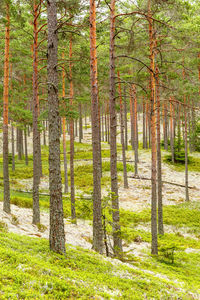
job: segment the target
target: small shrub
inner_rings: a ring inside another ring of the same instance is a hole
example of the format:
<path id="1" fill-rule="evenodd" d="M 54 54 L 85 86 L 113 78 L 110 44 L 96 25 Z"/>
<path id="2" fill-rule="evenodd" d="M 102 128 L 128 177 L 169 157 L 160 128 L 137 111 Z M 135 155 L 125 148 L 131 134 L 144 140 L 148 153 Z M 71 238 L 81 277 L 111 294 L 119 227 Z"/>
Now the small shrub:
<path id="1" fill-rule="evenodd" d="M 12 218 L 11 223 L 14 225 L 19 225 L 19 221 L 17 217 L 18 216 L 12 215 Z"/>
<path id="2" fill-rule="evenodd" d="M 7 232 L 8 231 L 8 227 L 6 223 L 2 221 L 0 221 L 0 232 Z"/>
<path id="3" fill-rule="evenodd" d="M 42 232 L 42 233 L 46 231 L 47 229 L 48 228 L 44 225 L 40 223 L 37 223 L 37 225 L 38 231 Z"/>

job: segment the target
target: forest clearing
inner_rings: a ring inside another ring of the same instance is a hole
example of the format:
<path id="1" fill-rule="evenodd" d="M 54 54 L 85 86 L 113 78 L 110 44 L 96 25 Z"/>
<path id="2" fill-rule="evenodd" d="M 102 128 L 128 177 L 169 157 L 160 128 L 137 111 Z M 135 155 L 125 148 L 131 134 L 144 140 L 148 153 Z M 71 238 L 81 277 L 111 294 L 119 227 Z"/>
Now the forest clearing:
<path id="1" fill-rule="evenodd" d="M 200 17 L 200 5 L 198 1 L 182 0 L 102 0 L 98 1 L 92 0 L 1 0 L 0 5 L 1 80 L 0 85 L 1 96 L 0 143 L 0 299 L 184 299 L 200 299 L 200 112 L 200 52 L 199 47 Z"/>

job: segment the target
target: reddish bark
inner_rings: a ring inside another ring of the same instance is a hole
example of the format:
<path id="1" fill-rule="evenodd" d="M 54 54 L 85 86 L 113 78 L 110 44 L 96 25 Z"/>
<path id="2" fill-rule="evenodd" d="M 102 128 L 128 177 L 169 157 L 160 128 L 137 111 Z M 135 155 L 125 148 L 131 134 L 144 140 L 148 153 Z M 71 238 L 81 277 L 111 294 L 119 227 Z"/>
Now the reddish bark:
<path id="1" fill-rule="evenodd" d="M 9 89 L 9 56 L 10 34 L 10 10 L 8 2 L 6 5 L 6 17 L 5 38 L 5 48 L 4 69 L 4 76 L 3 97 L 3 172 L 4 194 L 4 198 L 3 209 L 6 213 L 10 213 L 11 209 L 10 208 L 10 194 L 9 173 L 9 165 L 8 156 L 9 152 L 8 145 L 8 111 Z"/>
<path id="2" fill-rule="evenodd" d="M 123 170 L 124 184 L 124 188 L 128 188 L 127 170 L 126 163 L 125 143 L 124 138 L 124 125 L 123 110 L 122 93 L 121 89 L 120 74 L 118 70 L 118 78 L 119 82 L 118 86 L 118 90 L 120 102 L 120 116 L 121 138 L 122 150 L 123 166 Z"/>
<path id="3" fill-rule="evenodd" d="M 134 122 L 133 107 L 133 92 L 131 86 L 130 88 L 130 117 L 131 133 L 131 144 L 133 151 L 134 149 Z"/>
<path id="4" fill-rule="evenodd" d="M 151 139 L 152 165 L 151 169 L 152 175 L 151 182 L 152 186 L 151 203 L 151 237 L 152 235 L 151 252 L 153 254 L 158 254 L 157 230 L 157 203 L 156 180 L 156 173 L 157 175 L 156 166 L 156 116 L 155 112 L 156 112 L 155 79 L 155 55 L 154 50 L 155 52 L 154 45 L 155 47 L 154 38 L 154 32 L 152 16 L 151 7 L 151 0 L 148 0 L 148 14 L 149 30 L 150 52 L 150 56 L 151 78 L 150 84 L 151 90 L 151 99 L 150 97 L 151 103 Z"/>

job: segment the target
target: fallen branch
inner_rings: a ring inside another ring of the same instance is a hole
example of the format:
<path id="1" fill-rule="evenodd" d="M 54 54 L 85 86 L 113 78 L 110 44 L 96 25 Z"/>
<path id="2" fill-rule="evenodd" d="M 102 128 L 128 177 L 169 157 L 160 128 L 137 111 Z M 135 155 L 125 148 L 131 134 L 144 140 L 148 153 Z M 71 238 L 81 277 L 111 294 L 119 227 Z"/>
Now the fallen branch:
<path id="1" fill-rule="evenodd" d="M 164 180 L 162 180 L 162 183 L 173 185 L 180 187 L 184 187 L 185 189 L 185 185 L 180 184 L 166 181 Z M 147 180 L 151 181 L 151 178 L 136 176 L 128 176 L 128 178 L 136 179 Z M 188 186 L 188 188 L 192 189 L 199 190 L 199 189 L 193 186 Z"/>

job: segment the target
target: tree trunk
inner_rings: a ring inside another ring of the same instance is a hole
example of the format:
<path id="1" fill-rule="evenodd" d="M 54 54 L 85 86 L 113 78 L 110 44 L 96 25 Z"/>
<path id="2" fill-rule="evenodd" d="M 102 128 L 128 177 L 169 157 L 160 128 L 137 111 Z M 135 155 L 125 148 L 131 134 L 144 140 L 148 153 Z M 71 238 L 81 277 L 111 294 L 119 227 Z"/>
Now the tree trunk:
<path id="1" fill-rule="evenodd" d="M 105 140 L 107 143 L 108 139 L 108 130 L 107 126 L 108 128 L 107 123 L 107 116 L 106 103 L 105 104 L 104 108 L 105 110 L 104 114 L 105 124 Z"/>
<path id="2" fill-rule="evenodd" d="M 190 100 L 188 97 L 188 106 L 189 104 L 188 113 L 188 125 L 189 129 L 188 127 L 189 139 L 189 151 L 192 152 L 192 140 L 191 135 L 192 137 L 191 128 L 191 113 L 190 104 Z"/>
<path id="3" fill-rule="evenodd" d="M 149 122 L 148 118 L 149 120 L 148 115 L 148 107 L 149 107 L 148 103 L 148 99 L 147 98 L 146 105 L 146 135 L 145 133 L 146 138 L 145 142 L 146 146 L 146 149 L 148 149 L 148 120 Z"/>
<path id="4" fill-rule="evenodd" d="M 189 197 L 188 180 L 188 143 L 187 138 L 188 140 L 187 131 L 187 113 L 186 100 L 186 96 L 184 96 L 184 108 L 185 124 L 185 193 L 186 201 L 189 201 Z"/>
<path id="5" fill-rule="evenodd" d="M 171 151 L 172 159 L 172 163 L 176 162 L 175 161 L 174 154 L 174 127 L 173 124 L 174 126 L 173 122 L 174 124 L 173 119 L 173 107 L 172 100 L 170 97 L 170 143 Z"/>
<path id="6" fill-rule="evenodd" d="M 100 107 L 99 98 L 98 100 L 98 115 L 99 129 L 99 146 L 100 160 L 101 175 L 102 178 L 102 162 L 101 147 L 101 122 L 100 111 Z M 98 87 L 98 82 L 97 85 Z"/>
<path id="7" fill-rule="evenodd" d="M 155 76 L 154 78 L 155 70 L 155 62 L 154 45 L 155 47 L 154 34 L 153 23 L 151 9 L 151 0 L 148 0 L 148 12 L 149 32 L 150 48 L 151 76 L 151 80 L 150 84 L 151 88 L 151 138 L 152 163 L 152 167 L 151 170 L 152 174 L 151 179 L 152 188 L 151 201 L 151 234 L 152 238 L 151 247 L 151 253 L 155 255 L 159 254 L 158 253 L 157 230 L 157 202 L 156 179 L 156 118 L 155 111 L 156 113 L 155 88 Z"/>
<path id="8" fill-rule="evenodd" d="M 39 198 L 39 194 L 40 172 L 40 160 L 39 155 L 40 157 L 39 142 L 38 119 L 39 104 L 38 101 L 38 71 L 37 67 L 38 61 L 37 55 L 38 57 L 38 47 L 37 49 L 38 44 L 37 39 L 38 41 L 38 28 L 37 24 L 38 12 L 38 5 L 36 4 L 36 0 L 34 2 L 34 20 L 33 24 L 34 28 L 34 33 L 33 54 L 33 224 L 41 223 L 40 222 L 40 217 Z"/>
<path id="9" fill-rule="evenodd" d="M 22 160 L 23 152 L 22 148 L 23 150 L 23 140 L 22 131 L 19 127 L 18 132 L 18 159 L 21 160 Z"/>
<path id="10" fill-rule="evenodd" d="M 10 213 L 11 212 L 10 205 L 10 193 L 9 172 L 9 160 L 8 156 L 9 152 L 8 145 L 8 110 L 9 88 L 9 54 L 10 32 L 10 12 L 9 5 L 7 2 L 6 7 L 6 18 L 5 39 L 5 48 L 4 69 L 4 76 L 3 97 L 3 174 L 4 194 L 4 198 L 3 209 L 6 213 Z"/>
<path id="11" fill-rule="evenodd" d="M 102 135 L 102 140 L 104 143 L 104 109 L 103 104 L 102 102 L 102 106 L 101 113 L 102 111 L 101 115 L 101 119 L 102 131 L 101 137 Z"/>
<path id="12" fill-rule="evenodd" d="M 117 155 L 116 134 L 117 128 L 115 102 L 115 53 L 114 55 L 115 49 L 115 0 L 111 0 L 110 7 L 110 65 L 110 161 L 111 177 L 112 207 L 112 211 L 113 225 L 112 223 L 113 231 L 113 235 L 114 253 L 116 256 L 120 256 L 122 249 L 121 230 L 119 222 L 120 219 L 119 212 L 118 185 L 117 170 Z"/>
<path id="13" fill-rule="evenodd" d="M 24 136 L 25 150 L 25 164 L 28 165 L 28 154 L 27 139 L 27 133 L 26 128 L 25 126 L 24 132 Z"/>
<path id="14" fill-rule="evenodd" d="M 120 74 L 118 70 L 118 78 L 119 82 L 118 87 L 120 103 L 120 119 L 121 137 L 122 150 L 123 168 L 123 172 L 124 184 L 124 188 L 128 188 L 128 180 L 127 175 L 126 158 L 125 148 L 124 137 L 124 126 L 123 109 L 122 94 L 121 89 Z"/>
<path id="15" fill-rule="evenodd" d="M 71 216 L 72 222 L 76 224 L 76 218 L 75 199 L 75 195 L 74 176 L 74 122 L 73 118 L 70 118 L 70 171 L 71 191 Z M 73 107 L 74 90 L 73 87 L 72 67 L 72 34 L 70 38 L 69 57 L 69 71 L 70 91 L 70 106 Z"/>
<path id="16" fill-rule="evenodd" d="M 107 116 L 107 121 L 108 127 L 107 125 L 108 131 L 108 144 L 110 144 L 110 116 L 109 103 L 107 107 L 107 113 L 108 111 Z"/>
<path id="17" fill-rule="evenodd" d="M 156 106 L 157 112 L 157 182 L 158 188 L 157 186 L 158 192 L 158 233 L 162 235 L 164 234 L 163 221 L 163 212 L 162 193 L 162 178 L 161 153 L 161 147 L 160 128 L 160 98 L 159 83 L 159 79 L 158 68 L 156 68 L 156 85 L 157 91 L 156 96 L 157 108 Z"/>
<path id="18" fill-rule="evenodd" d="M 84 107 L 85 119 L 85 128 L 87 131 L 87 105 L 86 103 Z"/>
<path id="19" fill-rule="evenodd" d="M 133 92 L 131 86 L 130 88 L 130 123 L 131 127 L 130 125 L 131 129 L 131 144 L 133 151 L 134 149 L 134 122 L 133 109 L 134 111 L 133 104 Z"/>
<path id="20" fill-rule="evenodd" d="M 65 122 L 65 118 L 64 116 L 62 120 L 63 132 L 63 150 L 64 166 L 64 193 L 68 193 L 68 179 L 67 166 L 67 162 L 66 147 L 66 129 Z"/>
<path id="21" fill-rule="evenodd" d="M 194 100 L 192 100 L 192 113 L 191 111 L 192 115 L 192 149 L 190 150 L 195 151 L 196 151 L 196 116 L 194 106 Z"/>
<path id="22" fill-rule="evenodd" d="M 164 124 L 163 122 L 164 126 L 164 149 L 167 150 L 168 150 L 168 136 L 167 131 L 168 133 L 167 127 L 168 129 L 167 114 L 167 104 L 168 103 L 164 102 Z"/>
<path id="23" fill-rule="evenodd" d="M 49 177 L 50 199 L 50 233 L 49 235 L 50 249 L 58 253 L 65 254 L 65 237 L 63 217 L 62 189 L 61 175 L 60 164 L 60 125 L 59 108 L 58 89 L 57 52 L 58 45 L 57 30 L 57 23 L 56 0 L 49 0 L 47 3 L 48 29 L 48 58 L 47 62 L 48 88 L 48 96 L 49 114 L 48 118 L 49 122 Z"/>
<path id="24" fill-rule="evenodd" d="M 66 146 L 66 120 L 64 116 L 62 119 L 62 124 L 63 142 L 63 149 L 64 167 L 64 193 L 68 193 L 68 180 L 67 167 L 67 163 Z M 65 98 L 65 72 L 64 65 L 63 63 L 62 76 L 62 96 L 64 100 Z M 63 62 L 64 60 L 64 53 L 63 51 L 62 56 Z M 65 102 L 64 104 L 64 111 L 65 109 Z"/>
<path id="25" fill-rule="evenodd" d="M 126 90 L 124 86 L 124 102 L 123 100 L 124 106 L 124 120 L 125 136 L 125 149 L 128 150 L 128 133 L 127 118 L 127 109 L 126 94 Z"/>
<path id="26" fill-rule="evenodd" d="M 82 141 L 83 135 L 82 120 L 82 105 L 83 104 L 79 103 L 79 143 L 83 142 Z"/>
<path id="27" fill-rule="evenodd" d="M 133 113 L 134 119 L 133 117 L 134 125 L 133 123 L 134 127 L 134 130 L 133 134 L 134 138 L 134 146 L 135 162 L 135 176 L 138 176 L 138 136 L 137 119 L 137 105 L 136 90 L 134 85 L 132 86 L 133 98 Z"/>
<path id="28" fill-rule="evenodd" d="M 188 115 L 187 110 L 186 95 L 184 95 L 184 114 L 185 124 L 184 129 L 185 147 L 185 198 L 188 203 L 189 199 L 189 195 L 188 182 L 188 143 L 187 126 L 187 117 Z M 184 60 L 184 56 L 183 58 L 183 80 L 185 80 L 185 75 Z"/>
<path id="29" fill-rule="evenodd" d="M 145 100 L 143 97 L 143 149 L 147 148 L 146 147 L 146 137 L 145 132 L 146 134 L 145 121 L 146 121 L 145 118 Z"/>
<path id="30" fill-rule="evenodd" d="M 46 146 L 46 133 L 45 122 L 44 120 L 43 126 L 44 124 L 43 137 L 43 145 Z"/>
<path id="31" fill-rule="evenodd" d="M 12 132 L 12 171 L 15 171 L 15 148 L 14 137 L 15 139 L 14 132 L 14 128 L 12 124 L 11 128 Z"/>
<path id="32" fill-rule="evenodd" d="M 98 113 L 99 109 L 98 90 L 97 67 L 97 62 L 96 39 L 96 7 L 95 0 L 90 0 L 90 66 L 91 88 L 91 106 L 92 132 L 92 136 L 93 158 L 93 249 L 99 253 L 103 253 L 103 235 L 102 218 L 101 195 L 101 167 L 100 144 L 99 139 L 100 141 L 99 115 Z"/>

